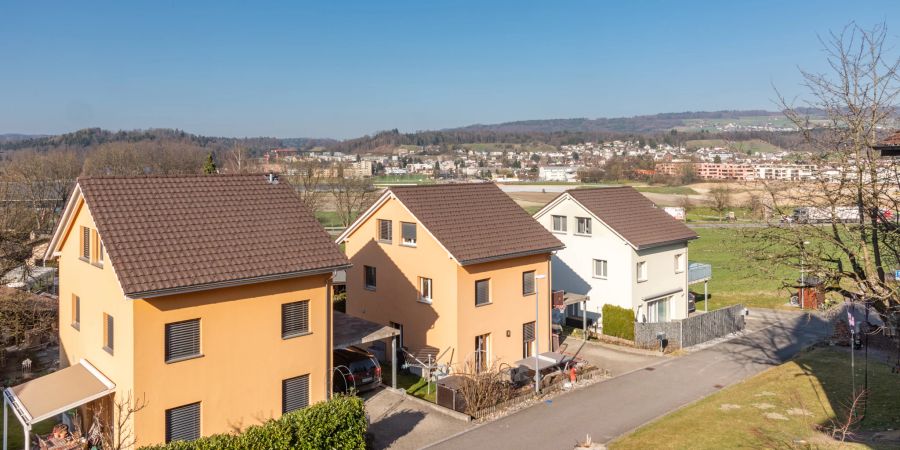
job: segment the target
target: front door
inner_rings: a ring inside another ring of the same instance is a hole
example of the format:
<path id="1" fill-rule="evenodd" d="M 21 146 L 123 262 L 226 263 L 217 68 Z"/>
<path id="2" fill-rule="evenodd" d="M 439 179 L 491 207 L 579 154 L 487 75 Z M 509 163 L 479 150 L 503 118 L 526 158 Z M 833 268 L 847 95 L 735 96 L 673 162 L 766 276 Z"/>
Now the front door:
<path id="1" fill-rule="evenodd" d="M 490 334 L 480 335 L 475 337 L 475 371 L 480 372 L 487 369 L 488 365 L 490 349 Z"/>

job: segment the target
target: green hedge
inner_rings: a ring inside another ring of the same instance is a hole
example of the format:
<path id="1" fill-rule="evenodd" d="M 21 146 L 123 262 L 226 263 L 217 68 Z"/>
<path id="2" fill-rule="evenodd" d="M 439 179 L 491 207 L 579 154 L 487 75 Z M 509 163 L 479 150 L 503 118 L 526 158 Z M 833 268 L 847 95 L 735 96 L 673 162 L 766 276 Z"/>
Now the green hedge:
<path id="1" fill-rule="evenodd" d="M 242 434 L 221 434 L 209 436 L 193 441 L 178 441 L 156 446 L 143 447 L 144 450 L 234 450 L 243 449 L 266 450 L 313 449 L 343 449 L 352 450 L 366 448 L 365 435 L 367 428 L 367 421 L 363 402 L 359 397 L 342 395 L 301 410 L 286 414 L 278 419 L 270 420 L 260 425 L 249 426 Z"/>
<path id="2" fill-rule="evenodd" d="M 602 307 L 602 320 L 603 334 L 617 337 L 633 341 L 634 339 L 634 331 L 635 315 L 632 310 L 608 304 Z"/>

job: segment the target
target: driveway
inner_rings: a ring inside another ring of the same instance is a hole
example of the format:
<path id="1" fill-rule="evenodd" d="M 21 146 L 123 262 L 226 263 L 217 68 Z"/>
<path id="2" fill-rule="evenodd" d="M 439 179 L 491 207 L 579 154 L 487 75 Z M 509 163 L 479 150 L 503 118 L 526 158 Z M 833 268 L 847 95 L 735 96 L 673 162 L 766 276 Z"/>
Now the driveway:
<path id="1" fill-rule="evenodd" d="M 597 442 L 605 443 L 638 427 L 681 407 L 790 359 L 801 349 L 826 337 L 832 331 L 827 321 L 816 315 L 789 313 L 760 313 L 754 309 L 748 319 L 748 333 L 682 357 L 663 359 L 648 367 L 558 397 L 493 422 L 484 424 L 435 444 L 430 448 L 443 449 L 489 448 L 544 449 L 570 449 L 588 434 Z"/>
<path id="2" fill-rule="evenodd" d="M 419 403 L 404 394 L 384 388 L 363 395 L 370 422 L 369 431 L 374 437 L 374 448 L 379 449 L 417 449 L 436 441 L 441 440 L 460 432 L 472 426 L 471 424 L 451 417 Z"/>
<path id="3" fill-rule="evenodd" d="M 575 355 L 586 360 L 593 365 L 601 369 L 609 370 L 611 376 L 616 377 L 657 363 L 667 358 L 657 352 L 635 349 L 631 349 L 593 342 L 585 342 L 580 339 L 569 336 L 562 342 L 566 353 Z"/>

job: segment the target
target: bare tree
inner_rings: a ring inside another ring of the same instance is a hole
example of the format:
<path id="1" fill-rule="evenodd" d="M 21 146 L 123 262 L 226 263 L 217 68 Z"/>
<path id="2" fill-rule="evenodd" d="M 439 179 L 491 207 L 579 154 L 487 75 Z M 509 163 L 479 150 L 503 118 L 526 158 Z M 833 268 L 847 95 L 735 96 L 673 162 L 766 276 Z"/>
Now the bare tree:
<path id="1" fill-rule="evenodd" d="M 712 208 L 721 215 L 724 215 L 727 210 L 732 207 L 732 192 L 730 187 L 726 184 L 722 184 L 717 186 L 710 190 L 711 202 Z"/>
<path id="2" fill-rule="evenodd" d="M 61 210 L 73 185 L 82 168 L 81 160 L 75 152 L 58 150 L 40 153 L 31 150 L 16 152 L 4 168 L 3 180 L 7 183 L 2 193 L 4 202 L 17 202 L 27 208 L 32 222 L 31 227 L 36 233 L 49 232 L 55 222 L 57 211 Z"/>
<path id="3" fill-rule="evenodd" d="M 236 144 L 227 151 L 226 158 L 226 169 L 232 173 L 249 173 L 254 171 L 257 169 L 257 165 L 251 157 L 249 149 L 239 144 Z"/>
<path id="4" fill-rule="evenodd" d="M 465 403 L 466 414 L 473 415 L 477 412 L 510 399 L 513 393 L 509 384 L 504 381 L 503 376 L 496 361 L 492 363 L 487 367 L 479 367 L 474 359 L 467 359 L 458 370 L 456 374 L 462 376 L 462 382 L 460 386 L 460 393 Z"/>
<path id="5" fill-rule="evenodd" d="M 361 177 L 345 177 L 342 171 L 338 169 L 337 176 L 331 179 L 329 186 L 332 195 L 334 199 L 337 214 L 343 226 L 349 226 L 355 218 L 367 208 L 372 202 L 377 192 L 369 180 Z"/>
<path id="6" fill-rule="evenodd" d="M 130 390 L 127 394 L 124 398 L 116 398 L 113 404 L 113 410 L 110 414 L 103 410 L 103 402 L 98 402 L 98 406 L 93 412 L 93 422 L 88 434 L 89 440 L 95 445 L 100 444 L 101 448 L 112 450 L 126 450 L 134 448 L 137 438 L 133 428 L 134 415 L 148 406 L 145 397 L 134 399 Z"/>
<path id="7" fill-rule="evenodd" d="M 324 202 L 325 190 L 325 181 L 326 169 L 319 161 L 312 159 L 298 160 L 286 162 L 285 172 L 287 180 L 294 186 L 303 203 L 310 212 L 315 212 L 319 210 Z"/>
<path id="8" fill-rule="evenodd" d="M 805 105 L 825 112 L 827 124 L 815 124 L 805 113 L 779 94 L 779 101 L 787 116 L 803 133 L 808 143 L 819 151 L 815 160 L 818 169 L 814 176 L 787 189 L 779 183 L 766 182 L 766 194 L 776 216 L 789 216 L 794 206 L 815 207 L 821 223 L 796 223 L 787 228 L 774 223 L 757 231 L 760 250 L 769 264 L 774 262 L 815 274 L 826 283 L 826 290 L 840 293 L 844 298 L 869 302 L 892 326 L 900 325 L 900 285 L 887 277 L 887 270 L 900 267 L 900 230 L 895 217 L 889 219 L 886 210 L 900 211 L 900 174 L 897 160 L 883 159 L 872 148 L 881 140 L 880 131 L 890 128 L 900 92 L 898 73 L 900 58 L 889 55 L 886 46 L 887 29 L 883 23 L 866 30 L 854 23 L 822 39 L 830 69 L 828 73 L 801 72 L 811 96 Z"/>
<path id="9" fill-rule="evenodd" d="M 101 145 L 92 151 L 86 158 L 84 166 L 84 174 L 95 176 L 109 175 L 124 176 L 149 175 L 199 174 L 203 172 L 204 164 L 208 151 L 202 147 L 190 143 L 179 141 L 140 141 L 136 142 L 112 142 Z"/>

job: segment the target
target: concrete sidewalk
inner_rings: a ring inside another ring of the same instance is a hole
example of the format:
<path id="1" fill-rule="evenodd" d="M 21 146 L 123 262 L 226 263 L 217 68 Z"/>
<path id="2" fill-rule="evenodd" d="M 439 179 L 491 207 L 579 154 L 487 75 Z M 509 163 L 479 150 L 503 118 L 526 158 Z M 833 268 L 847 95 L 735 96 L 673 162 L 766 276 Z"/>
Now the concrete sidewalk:
<path id="1" fill-rule="evenodd" d="M 768 312 L 755 314 L 752 310 L 747 334 L 680 358 L 666 358 L 653 365 L 583 389 L 559 396 L 549 403 L 542 403 L 506 417 L 460 433 L 429 448 L 442 449 L 478 448 L 555 449 L 570 449 L 589 433 L 596 442 L 607 442 L 652 420 L 789 359 L 803 348 L 821 340 L 830 333 L 829 323 L 818 316 L 793 313 Z"/>
<path id="2" fill-rule="evenodd" d="M 387 388 L 383 388 L 364 395 L 366 410 L 370 421 L 369 432 L 374 436 L 374 449 L 416 449 L 455 434 L 473 426 L 468 422 L 464 422 L 436 411 L 433 407 L 423 406 L 406 395 Z"/>

